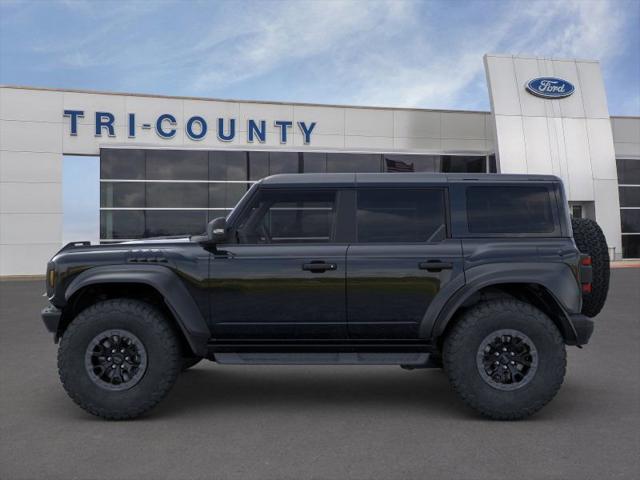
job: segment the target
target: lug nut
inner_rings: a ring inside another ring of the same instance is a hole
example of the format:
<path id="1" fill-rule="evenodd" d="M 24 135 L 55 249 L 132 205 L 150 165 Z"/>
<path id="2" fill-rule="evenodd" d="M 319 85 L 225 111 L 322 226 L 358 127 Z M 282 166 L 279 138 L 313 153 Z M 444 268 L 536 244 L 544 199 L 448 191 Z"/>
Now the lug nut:
<path id="1" fill-rule="evenodd" d="M 116 365 L 112 365 L 112 369 L 115 369 L 116 367 Z"/>
<path id="2" fill-rule="evenodd" d="M 111 361 L 112 359 L 112 357 L 107 357 L 107 361 Z"/>

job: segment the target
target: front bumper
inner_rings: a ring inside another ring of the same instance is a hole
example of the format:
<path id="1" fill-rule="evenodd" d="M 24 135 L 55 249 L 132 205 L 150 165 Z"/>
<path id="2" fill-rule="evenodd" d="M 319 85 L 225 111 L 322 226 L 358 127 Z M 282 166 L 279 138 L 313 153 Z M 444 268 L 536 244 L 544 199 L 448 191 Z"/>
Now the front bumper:
<path id="1" fill-rule="evenodd" d="M 576 338 L 575 345 L 581 346 L 587 344 L 589 341 L 594 329 L 594 321 L 584 315 L 580 314 L 576 314 L 574 315 L 570 315 L 570 319 L 576 333 Z"/>
<path id="2" fill-rule="evenodd" d="M 50 305 L 45 307 L 41 312 L 42 319 L 48 331 L 55 334 L 57 340 L 57 337 L 62 316 L 62 311 L 54 306 Z"/>

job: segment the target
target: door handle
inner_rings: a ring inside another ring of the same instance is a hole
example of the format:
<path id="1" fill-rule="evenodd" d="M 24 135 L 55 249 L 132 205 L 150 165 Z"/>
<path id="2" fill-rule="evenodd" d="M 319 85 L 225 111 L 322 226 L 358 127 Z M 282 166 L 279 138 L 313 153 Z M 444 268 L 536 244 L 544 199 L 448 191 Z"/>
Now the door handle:
<path id="1" fill-rule="evenodd" d="M 304 263 L 302 266 L 302 270 L 309 271 L 313 273 L 322 273 L 328 270 L 337 270 L 337 265 L 332 263 L 328 263 L 320 261 L 313 261 L 309 263 Z"/>
<path id="2" fill-rule="evenodd" d="M 453 268 L 453 264 L 450 262 L 444 262 L 436 260 L 429 260 L 431 261 L 421 262 L 418 264 L 418 268 L 422 270 L 426 270 L 429 272 L 438 272 L 444 270 L 448 270 Z"/>

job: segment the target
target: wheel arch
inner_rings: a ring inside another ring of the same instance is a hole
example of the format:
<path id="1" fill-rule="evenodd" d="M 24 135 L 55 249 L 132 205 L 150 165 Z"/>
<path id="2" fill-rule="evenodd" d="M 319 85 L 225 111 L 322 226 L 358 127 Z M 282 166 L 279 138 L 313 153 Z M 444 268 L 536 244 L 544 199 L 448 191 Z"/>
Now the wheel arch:
<path id="1" fill-rule="evenodd" d="M 92 268 L 83 272 L 73 279 L 67 287 L 65 293 L 66 304 L 61 325 L 60 336 L 75 316 L 87 307 L 103 299 L 119 297 L 136 298 L 144 300 L 154 305 L 175 322 L 186 344 L 195 355 L 204 356 L 207 350 L 206 345 L 210 335 L 210 330 L 195 301 L 181 279 L 167 267 L 155 265 L 140 266 L 119 265 Z"/>
<path id="2" fill-rule="evenodd" d="M 435 328 L 434 335 L 439 345 L 441 343 L 458 319 L 465 311 L 478 303 L 500 298 L 511 298 L 523 301 L 532 305 L 547 315 L 559 329 L 562 336 L 567 344 L 575 344 L 578 334 L 559 301 L 554 296 L 545 286 L 535 283 L 497 283 L 469 292 L 448 312 L 441 317 Z"/>

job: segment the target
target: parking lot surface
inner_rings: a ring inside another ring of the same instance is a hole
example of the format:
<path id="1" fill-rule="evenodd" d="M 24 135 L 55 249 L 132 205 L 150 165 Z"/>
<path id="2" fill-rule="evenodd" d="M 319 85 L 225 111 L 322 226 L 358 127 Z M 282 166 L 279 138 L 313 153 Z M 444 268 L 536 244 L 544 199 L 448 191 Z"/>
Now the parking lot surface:
<path id="1" fill-rule="evenodd" d="M 183 374 L 166 400 L 144 418 L 128 422 L 109 422 L 95 418 L 78 408 L 65 394 L 57 377 L 56 348 L 38 316 L 45 303 L 42 281 L 0 281 L 0 479 L 12 479 L 298 479 L 409 479 L 416 478 L 502 479 L 587 479 L 640 478 L 640 269 L 624 269 L 612 271 L 612 287 L 606 309 L 596 318 L 596 329 L 590 344 L 582 350 L 570 346 L 566 380 L 556 399 L 531 419 L 518 422 L 493 422 L 480 418 L 456 397 L 441 370 L 405 371 L 397 367 L 333 366 L 224 366 L 206 362 Z"/>

